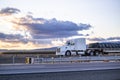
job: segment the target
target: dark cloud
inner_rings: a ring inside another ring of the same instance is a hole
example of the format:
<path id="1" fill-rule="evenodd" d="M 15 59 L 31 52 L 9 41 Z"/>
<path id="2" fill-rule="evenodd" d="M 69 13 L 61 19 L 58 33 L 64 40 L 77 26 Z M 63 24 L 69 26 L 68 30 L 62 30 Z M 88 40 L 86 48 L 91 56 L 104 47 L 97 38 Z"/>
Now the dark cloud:
<path id="1" fill-rule="evenodd" d="M 6 8 L 4 8 L 0 10 L 0 14 L 3 15 L 9 15 L 14 14 L 20 12 L 20 10 L 16 8 L 12 8 L 8 7 Z"/>
<path id="2" fill-rule="evenodd" d="M 53 40 L 45 40 L 45 39 L 66 38 L 74 36 L 89 36 L 89 34 L 79 34 L 78 31 L 87 30 L 88 30 L 92 27 L 91 26 L 90 24 L 82 24 L 84 23 L 77 24 L 71 21 L 67 21 L 57 20 L 56 18 L 50 19 L 40 18 L 36 17 L 38 18 L 33 17 L 31 12 L 30 12 L 24 17 L 19 18 L 15 17 L 12 17 L 16 19 L 11 20 L 11 23 L 15 24 L 13 25 L 14 29 L 21 31 L 23 30 L 23 32 L 26 31 L 24 32 L 29 32 L 31 37 L 33 38 L 29 39 L 25 39 L 25 35 L 23 36 L 20 34 L 8 34 L 0 33 L 0 40 L 4 40 L 5 42 L 5 40 L 13 42 L 15 41 L 27 43 L 28 42 L 36 43 L 41 44 L 41 43 L 45 44 L 47 43 L 48 45 L 48 43 L 52 44 L 51 41 Z M 20 12 L 20 10 L 16 8 L 12 8 L 9 7 L 5 8 L 4 8 L 0 10 L 0 15 L 10 15 L 15 14 Z M 41 42 L 40 40 L 41 38 Z M 44 42 L 43 40 L 44 39 Z"/>
<path id="3" fill-rule="evenodd" d="M 18 39 L 22 37 L 21 35 L 17 34 L 8 34 L 0 33 L 0 39 Z"/>
<path id="4" fill-rule="evenodd" d="M 109 37 L 107 38 L 86 38 L 90 41 L 111 41 L 116 40 L 120 41 L 120 37 Z"/>
<path id="5" fill-rule="evenodd" d="M 110 37 L 108 38 L 106 39 L 108 40 L 120 40 L 120 37 Z"/>
<path id="6" fill-rule="evenodd" d="M 18 25 L 16 26 L 22 25 L 30 32 L 32 37 L 36 39 L 51 38 L 59 38 L 75 36 L 85 36 L 87 35 L 79 34 L 78 31 L 87 30 L 88 30 L 92 27 L 91 26 L 90 24 L 82 24 L 84 23 L 77 24 L 71 21 L 62 21 L 58 20 L 55 18 L 51 19 L 37 18 L 33 17 L 32 14 L 33 13 L 29 13 L 29 14 L 25 16 L 27 17 L 16 18 L 19 20 L 15 21 L 13 20 L 12 22 L 16 24 Z M 4 8 L 0 10 L 0 14 L 3 15 L 9 15 L 14 14 L 20 12 L 20 10 L 16 8 L 6 7 L 8 8 Z"/>
<path id="7" fill-rule="evenodd" d="M 54 18 L 49 20 L 42 18 L 33 18 L 32 16 L 28 16 L 24 18 L 22 18 L 20 19 L 20 23 L 17 23 L 17 24 L 26 26 L 26 27 L 31 33 L 34 39 L 35 38 L 51 38 L 64 37 L 79 36 L 84 36 L 83 34 L 79 34 L 78 31 L 87 30 L 88 30 L 92 27 L 91 26 L 90 24 L 81 24 L 83 23 L 77 24 L 76 23 L 69 21 L 61 21 L 57 20 Z"/>
<path id="8" fill-rule="evenodd" d="M 51 44 L 52 39 L 43 39 L 45 40 L 41 39 L 37 39 L 37 40 L 32 39 L 28 39 L 23 36 L 19 34 L 8 34 L 0 33 L 0 41 L 13 43 L 17 43 L 20 42 L 25 44 L 29 42 L 36 44 L 49 44 L 47 43 Z"/>
<path id="9" fill-rule="evenodd" d="M 0 33 L 0 40 L 4 40 L 15 41 L 15 40 L 25 42 L 24 38 L 22 38 L 24 37 L 19 34 L 8 34 Z"/>
<path id="10" fill-rule="evenodd" d="M 41 39 L 35 39 L 37 40 L 33 39 L 35 40 L 29 40 L 29 42 L 31 42 L 35 44 L 52 44 L 52 42 L 50 42 L 54 39 L 43 39 L 45 40 Z"/>
<path id="11" fill-rule="evenodd" d="M 105 41 L 105 39 L 103 38 L 86 38 L 90 41 Z"/>

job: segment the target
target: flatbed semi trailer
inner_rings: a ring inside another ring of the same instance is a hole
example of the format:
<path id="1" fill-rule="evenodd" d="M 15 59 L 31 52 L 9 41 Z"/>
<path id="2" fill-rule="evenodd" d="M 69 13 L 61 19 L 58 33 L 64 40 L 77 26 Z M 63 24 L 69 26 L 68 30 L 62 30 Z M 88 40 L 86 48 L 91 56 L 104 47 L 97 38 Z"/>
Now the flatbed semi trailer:
<path id="1" fill-rule="evenodd" d="M 86 46 L 86 42 L 85 38 L 78 38 L 76 39 L 68 40 L 65 45 L 61 46 L 56 49 L 56 55 L 63 55 L 67 56 L 76 55 L 88 55 L 86 56 L 94 55 L 94 56 L 98 55 L 102 55 L 110 53 L 120 53 L 120 42 L 108 42 L 104 43 L 106 42 L 102 43 L 92 43 Z"/>
<path id="2" fill-rule="evenodd" d="M 86 48 L 86 53 L 89 55 L 97 55 L 102 54 L 105 55 L 103 54 L 116 53 L 120 53 L 120 42 L 105 42 L 107 43 L 104 42 L 102 43 L 93 43 L 89 44 L 87 50 Z"/>

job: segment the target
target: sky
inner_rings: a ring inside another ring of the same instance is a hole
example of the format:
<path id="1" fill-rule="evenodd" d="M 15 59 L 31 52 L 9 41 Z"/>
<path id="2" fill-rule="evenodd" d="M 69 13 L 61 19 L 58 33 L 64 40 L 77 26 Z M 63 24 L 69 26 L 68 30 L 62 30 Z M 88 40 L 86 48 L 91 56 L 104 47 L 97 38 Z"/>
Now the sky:
<path id="1" fill-rule="evenodd" d="M 120 0 L 0 0 L 0 49 L 27 49 L 46 48 L 53 47 L 63 45 L 67 39 L 79 38 L 83 37 L 86 38 L 87 43 L 98 42 L 116 41 L 120 41 Z"/>

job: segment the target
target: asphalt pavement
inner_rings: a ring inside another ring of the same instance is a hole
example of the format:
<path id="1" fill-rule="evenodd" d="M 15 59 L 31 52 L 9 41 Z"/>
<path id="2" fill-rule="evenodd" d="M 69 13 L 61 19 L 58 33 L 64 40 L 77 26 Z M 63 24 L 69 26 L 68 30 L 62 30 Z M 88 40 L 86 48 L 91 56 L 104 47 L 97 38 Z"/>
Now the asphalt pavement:
<path id="1" fill-rule="evenodd" d="M 75 63 L 59 64 L 1 64 L 0 67 L 0 80 L 120 80 L 120 62 L 104 62 L 100 63 Z"/>
<path id="2" fill-rule="evenodd" d="M 52 64 L 54 63 L 48 64 L 1 64 L 0 67 L 0 74 L 16 74 L 31 73 L 39 73 L 54 72 L 58 72 L 73 71 L 79 71 L 94 70 L 99 70 L 114 69 L 120 69 L 120 62 L 103 62 L 99 63 L 101 62 L 89 63 L 89 62 L 87 63 L 74 63 L 58 64 Z"/>

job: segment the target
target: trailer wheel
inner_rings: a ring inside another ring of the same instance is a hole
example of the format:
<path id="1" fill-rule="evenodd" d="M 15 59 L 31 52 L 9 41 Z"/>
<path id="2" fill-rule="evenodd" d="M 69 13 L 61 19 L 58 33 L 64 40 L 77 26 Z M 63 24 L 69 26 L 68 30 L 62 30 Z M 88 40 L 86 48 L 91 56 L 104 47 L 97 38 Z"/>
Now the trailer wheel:
<path id="1" fill-rule="evenodd" d="M 91 50 L 89 54 L 91 56 L 95 55 L 94 54 L 94 51 Z"/>
<path id="2" fill-rule="evenodd" d="M 88 50 L 87 52 L 88 56 L 93 56 L 93 51 L 92 50 Z"/>
<path id="3" fill-rule="evenodd" d="M 69 50 L 65 52 L 65 56 L 71 56 L 71 52 Z"/>
<path id="4" fill-rule="evenodd" d="M 98 56 L 100 53 L 100 51 L 95 51 L 95 54 L 93 55 Z"/>

